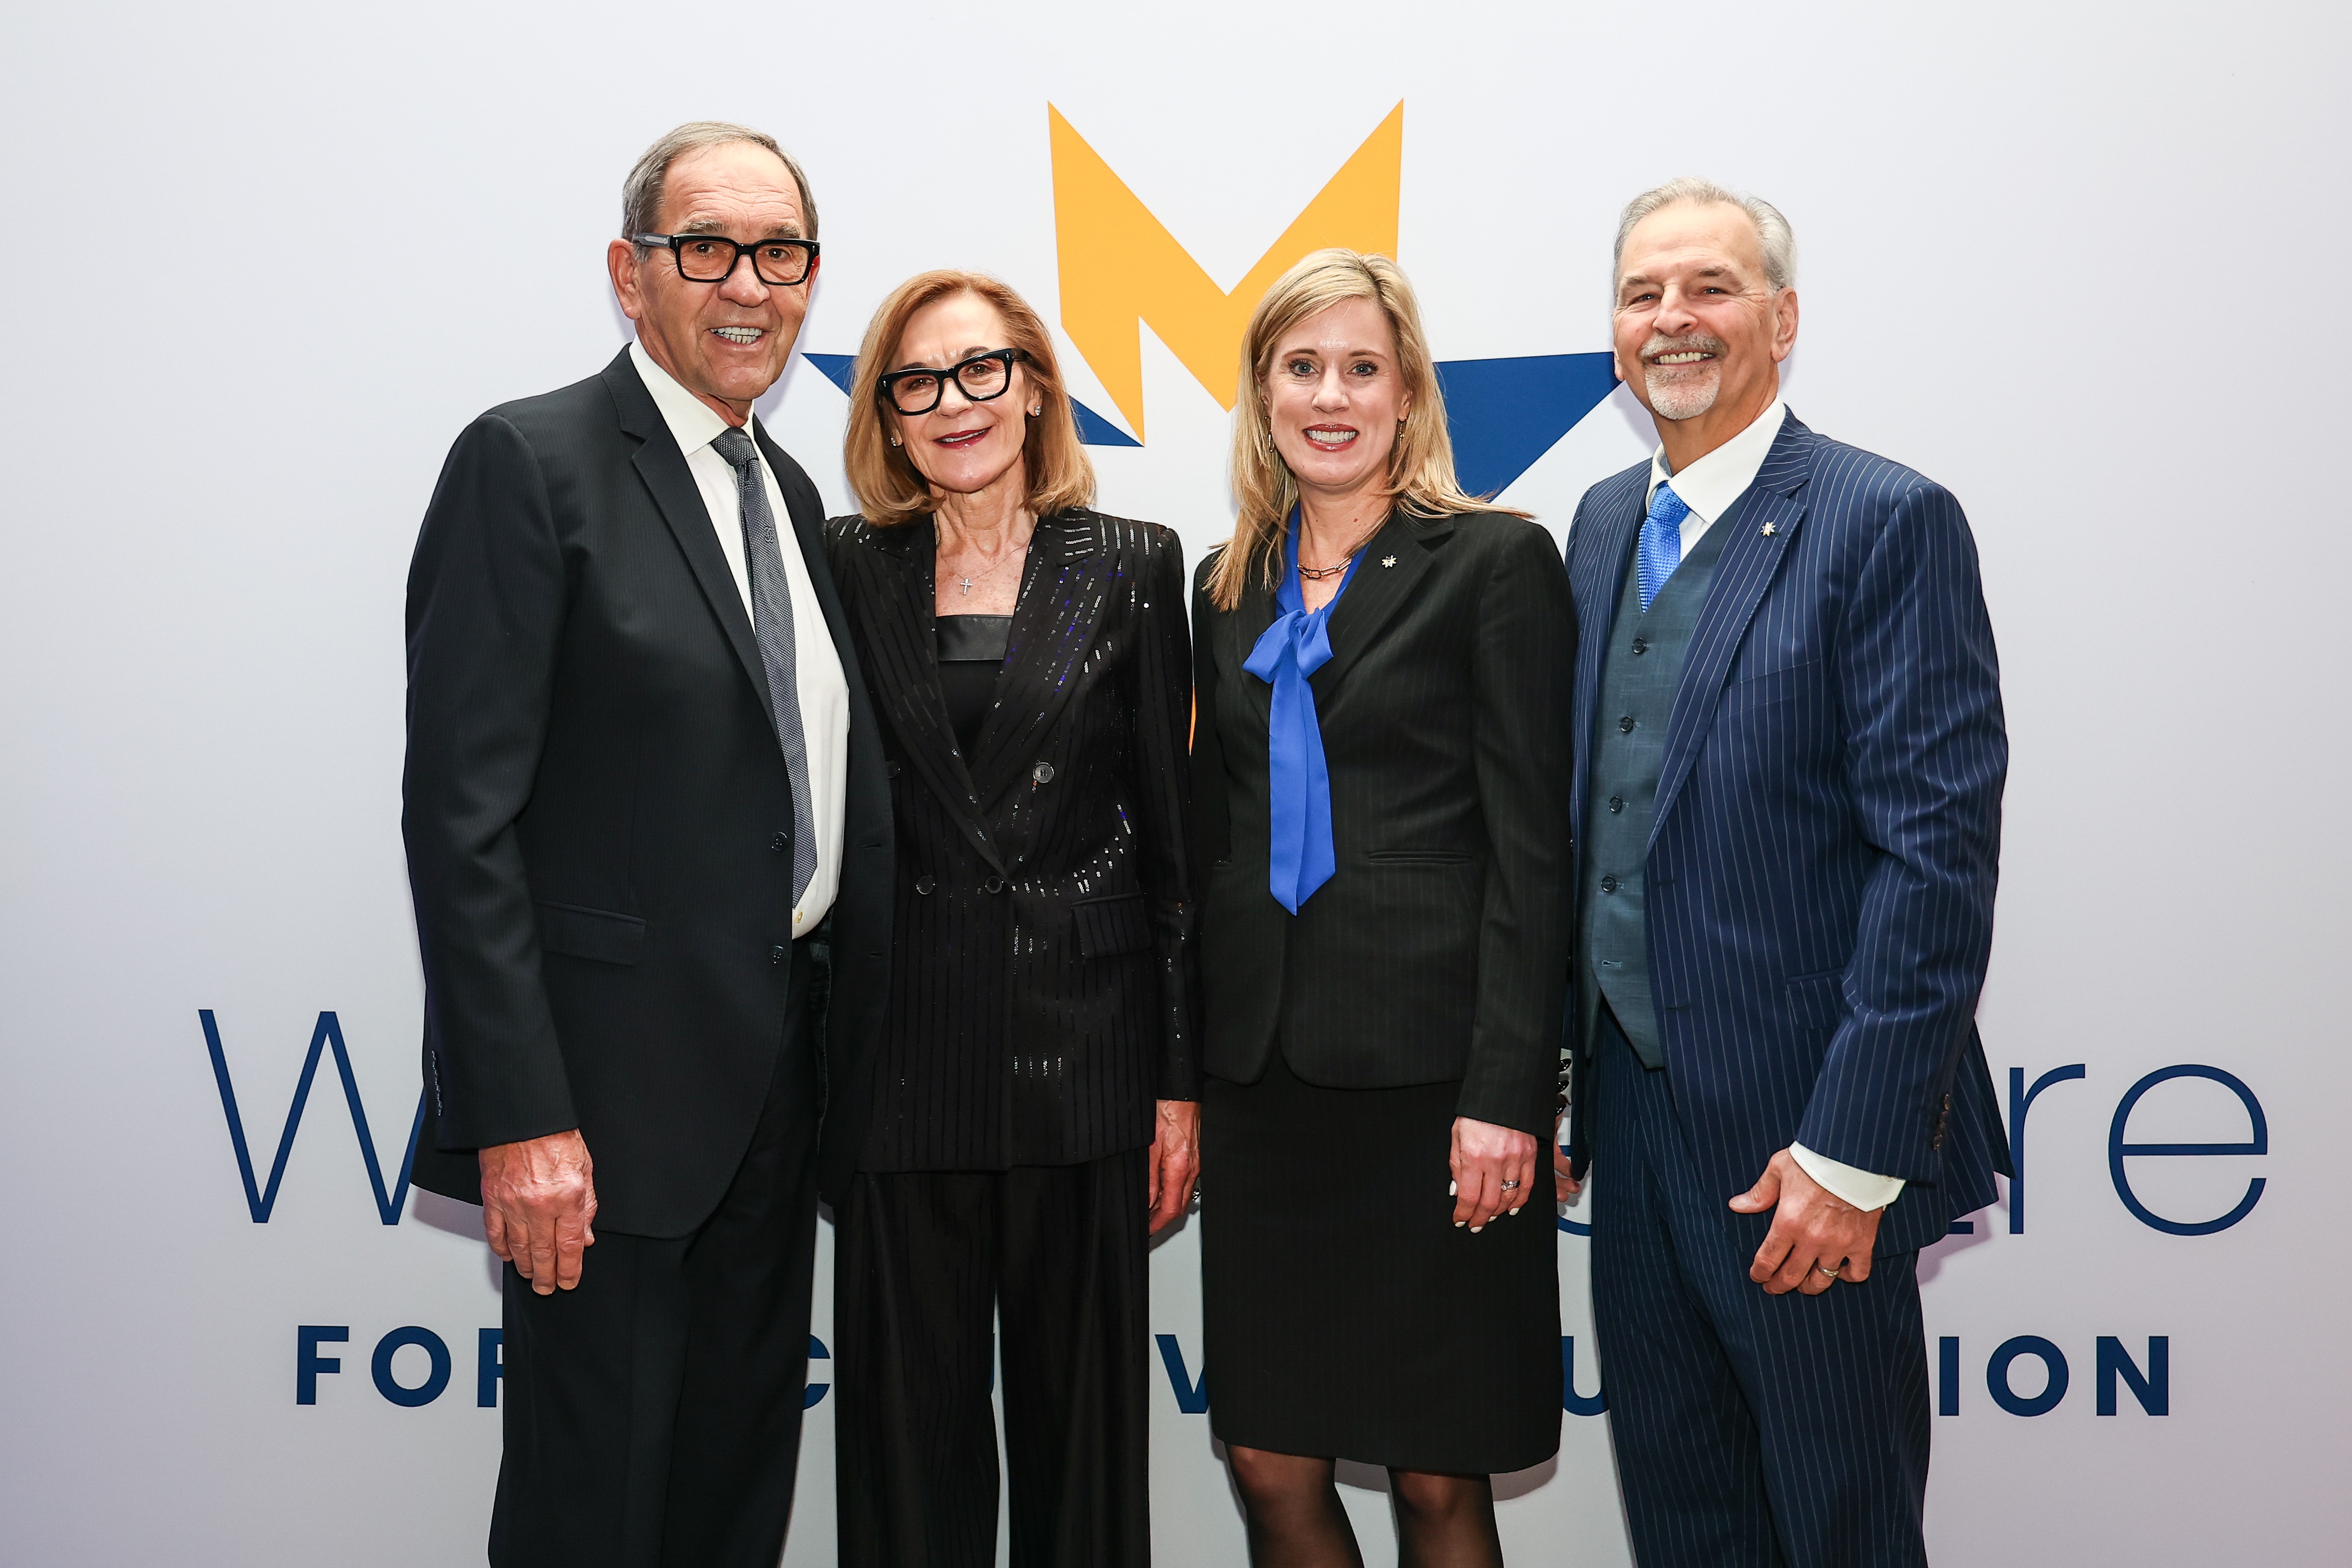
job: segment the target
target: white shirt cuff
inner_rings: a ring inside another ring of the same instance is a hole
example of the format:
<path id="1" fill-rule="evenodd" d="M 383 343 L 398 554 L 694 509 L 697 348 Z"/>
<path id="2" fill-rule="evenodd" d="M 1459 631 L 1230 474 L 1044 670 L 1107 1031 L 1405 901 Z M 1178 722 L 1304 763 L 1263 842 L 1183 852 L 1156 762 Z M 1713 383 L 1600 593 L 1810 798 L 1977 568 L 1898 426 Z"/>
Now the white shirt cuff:
<path id="1" fill-rule="evenodd" d="M 1876 1174 L 1832 1160 L 1792 1142 L 1790 1152 L 1796 1163 L 1818 1184 L 1850 1205 L 1865 1211 L 1884 1208 L 1896 1199 L 1906 1184 L 1904 1179 Z"/>

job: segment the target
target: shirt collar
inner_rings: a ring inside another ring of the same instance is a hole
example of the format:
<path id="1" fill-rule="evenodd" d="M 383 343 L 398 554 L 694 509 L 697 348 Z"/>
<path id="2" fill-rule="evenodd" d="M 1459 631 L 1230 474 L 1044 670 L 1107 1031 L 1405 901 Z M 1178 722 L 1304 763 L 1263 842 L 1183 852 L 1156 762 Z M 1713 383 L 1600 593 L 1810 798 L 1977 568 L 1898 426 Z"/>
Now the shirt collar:
<path id="1" fill-rule="evenodd" d="M 721 416 L 687 389 L 651 358 L 639 342 L 632 341 L 629 349 L 631 360 L 683 454 L 689 458 L 731 426 Z M 756 415 L 746 425 L 747 434 L 757 435 Z"/>
<path id="2" fill-rule="evenodd" d="M 1674 489 L 1692 513 L 1711 525 L 1753 484 L 1769 453 L 1787 415 L 1786 402 L 1777 399 L 1752 424 L 1717 448 L 1689 464 L 1680 474 L 1668 468 L 1663 443 L 1654 453 L 1645 508 L 1660 485 L 1672 479 Z"/>

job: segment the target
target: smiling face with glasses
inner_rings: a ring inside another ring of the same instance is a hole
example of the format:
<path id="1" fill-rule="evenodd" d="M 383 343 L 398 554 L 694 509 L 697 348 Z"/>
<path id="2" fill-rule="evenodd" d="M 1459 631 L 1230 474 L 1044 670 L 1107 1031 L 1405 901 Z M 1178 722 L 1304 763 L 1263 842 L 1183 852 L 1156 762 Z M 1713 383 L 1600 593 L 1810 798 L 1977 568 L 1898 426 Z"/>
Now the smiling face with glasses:
<path id="1" fill-rule="evenodd" d="M 1003 346 L 1011 335 L 995 307 L 973 293 L 939 299 L 909 318 L 892 361 L 897 367 L 878 377 L 877 389 L 891 436 L 935 492 L 973 500 L 1002 491 L 1012 497 L 1025 497 L 1029 487 L 1024 455 L 1029 423 L 1041 410 L 1019 350 Z"/>
<path id="2" fill-rule="evenodd" d="M 734 142 L 680 157 L 665 180 L 659 232 L 625 236 L 608 246 L 608 263 L 617 297 L 649 357 L 732 426 L 744 424 L 753 400 L 769 390 L 786 367 L 807 309 L 809 289 L 817 268 L 817 244 L 807 236 L 803 192 L 782 161 L 755 144 Z"/>

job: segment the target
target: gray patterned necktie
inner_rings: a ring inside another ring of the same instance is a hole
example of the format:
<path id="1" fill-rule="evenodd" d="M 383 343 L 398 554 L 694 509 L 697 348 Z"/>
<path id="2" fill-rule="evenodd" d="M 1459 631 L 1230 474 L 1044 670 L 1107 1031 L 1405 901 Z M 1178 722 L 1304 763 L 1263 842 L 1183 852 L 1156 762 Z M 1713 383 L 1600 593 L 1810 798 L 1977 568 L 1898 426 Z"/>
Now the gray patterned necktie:
<path id="1" fill-rule="evenodd" d="M 793 817 L 793 898 L 797 905 L 814 877 L 816 858 L 804 731 L 797 688 L 793 615 L 778 531 L 766 495 L 755 444 L 744 430 L 731 427 L 712 439 L 711 447 L 735 469 L 756 640 L 767 677 L 772 708 L 787 771 Z"/>

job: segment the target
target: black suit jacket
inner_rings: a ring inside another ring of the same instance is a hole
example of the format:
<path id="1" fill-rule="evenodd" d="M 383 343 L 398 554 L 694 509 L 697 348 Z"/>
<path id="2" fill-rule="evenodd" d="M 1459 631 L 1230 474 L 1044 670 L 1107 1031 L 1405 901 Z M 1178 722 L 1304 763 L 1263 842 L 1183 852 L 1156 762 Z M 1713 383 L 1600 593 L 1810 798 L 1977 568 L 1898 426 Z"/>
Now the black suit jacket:
<path id="1" fill-rule="evenodd" d="M 785 1025 L 792 903 L 791 795 L 751 622 L 685 458 L 625 351 L 596 377 L 484 414 L 454 444 L 423 526 L 408 585 L 409 736 L 403 818 L 426 987 L 426 1110 L 415 1180 L 429 1190 L 478 1202 L 474 1149 L 579 1128 L 593 1161 L 601 1228 L 649 1236 L 685 1235 L 712 1212 L 741 1158 L 772 1079 Z M 849 682 L 851 714 L 844 859 L 830 925 L 830 1019 L 821 1045 L 828 1098 L 819 1178 L 830 1194 L 854 1168 L 862 1118 L 863 1060 L 887 984 L 890 832 L 878 731 L 821 549 L 822 504 L 798 465 L 762 437 Z"/>
<path id="2" fill-rule="evenodd" d="M 936 531 L 929 518 L 886 529 L 852 516 L 827 524 L 827 545 L 886 731 L 898 846 L 894 984 L 877 1057 L 867 1170 L 983 1169 L 1081 1163 L 1150 1142 L 1156 1100 L 1197 1095 L 1191 897 L 1183 834 L 1189 775 L 1190 658 L 1181 544 L 1169 529 L 1076 510 L 1037 521 L 993 705 L 968 758 L 960 752 L 940 690 L 934 639 Z"/>
<path id="3" fill-rule="evenodd" d="M 1293 1072 L 1324 1088 L 1379 1088 L 1462 1079 L 1458 1114 L 1547 1136 L 1552 1130 L 1570 942 L 1570 727 L 1577 618 L 1569 583 L 1548 534 L 1531 523 L 1492 512 L 1423 519 L 1396 513 L 1370 542 L 1328 624 L 1333 658 L 1311 678 L 1328 766 L 1337 873 L 1292 917 L 1269 892 L 1268 684 L 1242 668 L 1276 611 L 1272 592 L 1254 581 L 1230 613 L 1196 593 L 1195 846 L 1210 864 L 1202 878 L 1203 1060 L 1208 1072 L 1234 1082 L 1255 1082 L 1277 1040 Z"/>

